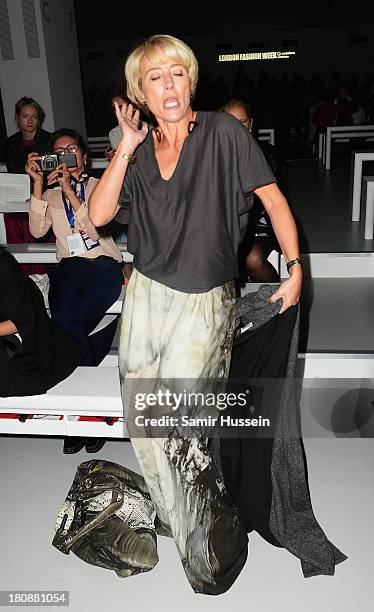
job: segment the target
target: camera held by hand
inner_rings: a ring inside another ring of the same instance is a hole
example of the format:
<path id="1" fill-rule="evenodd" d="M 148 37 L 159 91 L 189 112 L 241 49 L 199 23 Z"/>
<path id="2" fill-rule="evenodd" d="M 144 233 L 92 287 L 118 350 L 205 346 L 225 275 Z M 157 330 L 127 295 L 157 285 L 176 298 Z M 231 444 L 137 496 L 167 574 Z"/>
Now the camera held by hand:
<path id="1" fill-rule="evenodd" d="M 77 167 L 77 159 L 75 154 L 66 154 L 62 155 L 54 154 L 47 154 L 43 156 L 38 160 L 42 171 L 45 172 L 50 172 L 56 169 L 58 165 L 64 163 L 68 167 Z"/>

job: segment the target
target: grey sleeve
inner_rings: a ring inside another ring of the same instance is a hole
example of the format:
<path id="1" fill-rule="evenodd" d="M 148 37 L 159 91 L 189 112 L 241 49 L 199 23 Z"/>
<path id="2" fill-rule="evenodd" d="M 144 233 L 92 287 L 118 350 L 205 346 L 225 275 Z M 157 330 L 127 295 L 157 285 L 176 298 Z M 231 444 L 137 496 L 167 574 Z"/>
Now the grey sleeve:
<path id="1" fill-rule="evenodd" d="M 238 126 L 237 135 L 237 145 L 239 164 L 239 170 L 241 185 L 244 193 L 247 194 L 262 186 L 277 182 L 275 177 L 266 160 L 259 146 L 254 138 L 249 131 L 241 126 Z"/>
<path id="2" fill-rule="evenodd" d="M 128 224 L 130 219 L 131 211 L 131 206 L 132 198 L 131 191 L 131 186 L 130 167 L 128 167 L 120 194 L 118 202 L 119 210 L 115 218 L 117 222 L 124 224 Z"/>
<path id="3" fill-rule="evenodd" d="M 109 133 L 109 138 L 112 149 L 116 149 L 122 138 L 122 132 L 120 126 L 116 126 L 116 127 L 112 129 Z"/>

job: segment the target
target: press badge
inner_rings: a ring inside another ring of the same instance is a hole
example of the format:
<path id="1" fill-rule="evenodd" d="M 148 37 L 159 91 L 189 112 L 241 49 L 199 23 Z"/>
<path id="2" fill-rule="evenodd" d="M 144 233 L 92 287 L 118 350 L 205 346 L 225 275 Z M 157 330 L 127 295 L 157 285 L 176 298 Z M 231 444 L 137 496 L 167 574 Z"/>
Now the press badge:
<path id="1" fill-rule="evenodd" d="M 99 246 L 99 242 L 100 241 L 91 239 L 85 231 L 79 230 L 79 234 L 80 234 L 85 245 L 88 251 Z"/>
<path id="2" fill-rule="evenodd" d="M 67 244 L 70 256 L 76 256 L 84 254 L 86 251 L 85 244 L 81 235 L 80 232 L 74 232 L 66 237 L 67 241 Z"/>
<path id="3" fill-rule="evenodd" d="M 99 246 L 99 241 L 91 239 L 85 231 L 81 230 L 75 231 L 74 226 L 74 220 L 75 216 L 74 211 L 71 205 L 67 200 L 63 192 L 62 193 L 62 197 L 67 218 L 73 234 L 67 235 L 67 244 L 70 256 L 76 256 L 84 254 L 87 251 Z M 82 205 L 85 204 L 85 180 L 79 182 L 80 186 L 80 196 L 79 198 Z M 87 176 L 82 174 L 82 178 Z"/>

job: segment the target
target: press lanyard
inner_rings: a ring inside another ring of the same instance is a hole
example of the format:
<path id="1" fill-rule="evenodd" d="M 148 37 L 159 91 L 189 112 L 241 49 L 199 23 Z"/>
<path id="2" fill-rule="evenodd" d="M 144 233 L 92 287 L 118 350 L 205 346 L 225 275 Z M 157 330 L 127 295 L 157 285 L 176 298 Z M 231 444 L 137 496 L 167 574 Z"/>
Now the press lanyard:
<path id="1" fill-rule="evenodd" d="M 66 199 L 65 195 L 62 191 L 62 197 L 64 205 L 66 215 L 73 233 L 74 233 L 74 211 L 70 203 Z M 80 198 L 81 203 L 85 203 L 85 187 L 84 180 L 80 180 Z"/>

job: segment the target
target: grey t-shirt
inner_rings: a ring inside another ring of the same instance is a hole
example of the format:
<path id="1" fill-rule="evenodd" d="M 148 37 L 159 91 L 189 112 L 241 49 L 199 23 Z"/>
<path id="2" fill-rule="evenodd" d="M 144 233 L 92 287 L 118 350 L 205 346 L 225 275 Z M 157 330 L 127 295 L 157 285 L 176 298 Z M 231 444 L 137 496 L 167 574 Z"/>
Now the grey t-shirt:
<path id="1" fill-rule="evenodd" d="M 122 132 L 121 127 L 118 125 L 111 130 L 110 130 L 109 134 L 109 138 L 110 144 L 113 149 L 117 148 L 122 138 Z"/>
<path id="2" fill-rule="evenodd" d="M 120 217 L 123 223 L 128 222 L 128 250 L 134 255 L 134 265 L 138 271 L 150 278 L 176 290 L 189 293 L 202 293 L 221 285 L 237 276 L 237 251 L 240 240 L 240 216 L 245 215 L 244 222 L 252 203 L 252 190 L 276 181 L 259 147 L 249 131 L 234 118 L 226 113 L 198 111 L 196 118 L 196 125 L 184 142 L 176 168 L 170 179 L 165 180 L 161 177 L 154 147 L 153 137 L 151 131 L 136 151 L 137 163 L 128 167 L 118 204 L 128 212 Z"/>

